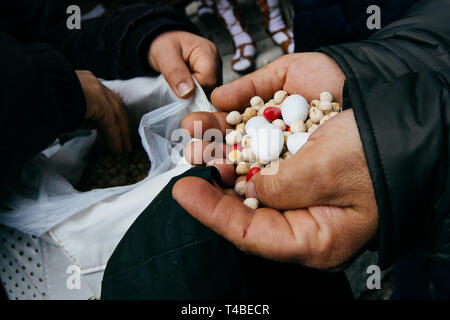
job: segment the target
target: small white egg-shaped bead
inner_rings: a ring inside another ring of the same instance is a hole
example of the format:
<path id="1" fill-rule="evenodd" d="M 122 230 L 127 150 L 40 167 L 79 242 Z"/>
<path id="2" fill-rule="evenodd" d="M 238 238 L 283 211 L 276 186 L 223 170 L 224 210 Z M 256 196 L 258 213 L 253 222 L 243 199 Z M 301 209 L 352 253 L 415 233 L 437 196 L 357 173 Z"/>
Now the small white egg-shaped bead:
<path id="1" fill-rule="evenodd" d="M 305 122 L 306 128 L 307 129 L 308 129 L 314 124 L 312 120 L 310 118 Z"/>
<path id="2" fill-rule="evenodd" d="M 287 96 L 287 92 L 283 90 L 278 90 L 280 91 L 275 92 L 274 97 L 275 104 L 281 104 Z"/>
<path id="3" fill-rule="evenodd" d="M 235 125 L 239 124 L 242 120 L 242 117 L 240 113 L 236 111 L 231 111 L 226 117 L 226 122 L 231 125 Z"/>
<path id="4" fill-rule="evenodd" d="M 246 187 L 247 183 L 244 179 L 244 181 L 240 181 L 237 183 L 236 184 L 234 188 L 235 193 L 241 197 L 244 197 L 245 195 Z"/>
<path id="5" fill-rule="evenodd" d="M 290 131 L 291 133 L 304 132 L 306 131 L 306 126 L 304 122 L 300 120 L 296 120 L 292 122 L 290 126 Z"/>
<path id="6" fill-rule="evenodd" d="M 295 133 L 288 138 L 287 145 L 289 152 L 293 155 L 308 141 L 310 134 L 308 133 L 301 132 L 299 133 Z"/>
<path id="7" fill-rule="evenodd" d="M 289 126 L 291 125 L 292 121 L 299 120 L 305 121 L 307 119 L 309 106 L 306 100 L 303 96 L 296 94 L 288 96 L 283 102 L 281 109 L 284 122 Z"/>
<path id="8" fill-rule="evenodd" d="M 248 207 L 254 210 L 258 208 L 259 206 L 259 201 L 255 198 L 246 198 L 243 203 Z"/>
<path id="9" fill-rule="evenodd" d="M 329 92 L 323 92 L 321 93 L 320 94 L 320 101 L 326 101 L 331 103 L 333 101 L 333 97 L 331 93 Z"/>
<path id="10" fill-rule="evenodd" d="M 241 132 L 237 130 L 234 130 L 232 131 L 226 135 L 225 140 L 228 145 L 233 145 L 241 143 L 242 139 L 242 134 Z"/>

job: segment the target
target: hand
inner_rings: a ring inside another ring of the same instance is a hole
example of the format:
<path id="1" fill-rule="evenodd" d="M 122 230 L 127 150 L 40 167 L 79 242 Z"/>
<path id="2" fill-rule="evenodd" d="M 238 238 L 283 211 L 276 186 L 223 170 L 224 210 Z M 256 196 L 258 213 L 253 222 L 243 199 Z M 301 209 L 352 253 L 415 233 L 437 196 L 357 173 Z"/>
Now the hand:
<path id="1" fill-rule="evenodd" d="M 187 98 L 193 94 L 195 87 L 192 78 L 191 71 L 202 87 L 209 88 L 215 87 L 218 82 L 221 82 L 221 64 L 216 47 L 211 41 L 191 33 L 182 31 L 169 31 L 161 34 L 152 42 L 149 53 L 149 58 L 150 66 L 157 71 L 161 72 L 177 96 L 181 98 Z"/>
<path id="2" fill-rule="evenodd" d="M 247 186 L 247 196 L 257 198 L 269 208 L 250 209 L 243 204 L 241 199 L 234 195 L 232 190 L 222 190 L 200 178 L 192 177 L 183 178 L 176 183 L 173 189 L 173 196 L 180 205 L 202 223 L 230 241 L 243 251 L 279 261 L 294 262 L 315 268 L 335 270 L 342 267 L 373 238 L 378 227 L 377 207 L 371 181 L 358 131 L 352 110 L 347 110 L 324 123 L 321 127 L 312 134 L 308 142 L 292 157 L 281 162 L 278 172 L 274 175 L 264 175 L 265 169 L 253 177 Z M 222 164 L 218 168 L 222 176 L 229 180 L 230 168 L 231 164 Z"/>
<path id="3" fill-rule="evenodd" d="M 112 152 L 117 153 L 131 152 L 132 149 L 127 114 L 120 97 L 115 93 L 106 87 L 89 71 L 83 71 L 77 70 L 76 73 L 80 81 L 86 100 L 87 105 L 85 119 L 89 123 L 94 125 L 98 130 L 99 137 L 104 140 Z"/>

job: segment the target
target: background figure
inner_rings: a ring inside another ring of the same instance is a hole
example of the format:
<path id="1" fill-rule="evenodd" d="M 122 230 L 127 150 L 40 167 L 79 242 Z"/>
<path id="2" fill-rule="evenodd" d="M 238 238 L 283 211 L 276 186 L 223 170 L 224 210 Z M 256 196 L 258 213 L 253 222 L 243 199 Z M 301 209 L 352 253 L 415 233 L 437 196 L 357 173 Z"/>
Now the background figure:
<path id="1" fill-rule="evenodd" d="M 197 0 L 198 10 L 198 14 L 201 19 L 211 15 L 215 11 L 226 28 L 232 39 L 235 51 L 231 64 L 233 70 L 240 73 L 247 73 L 255 67 L 254 60 L 256 52 L 255 43 L 245 26 L 244 22 L 239 13 L 238 5 L 236 0 Z M 285 54 L 294 52 L 295 46 L 291 27 L 286 24 L 281 5 L 280 0 L 257 0 L 264 19 L 266 32 L 270 35 L 274 43 L 279 46 Z"/>

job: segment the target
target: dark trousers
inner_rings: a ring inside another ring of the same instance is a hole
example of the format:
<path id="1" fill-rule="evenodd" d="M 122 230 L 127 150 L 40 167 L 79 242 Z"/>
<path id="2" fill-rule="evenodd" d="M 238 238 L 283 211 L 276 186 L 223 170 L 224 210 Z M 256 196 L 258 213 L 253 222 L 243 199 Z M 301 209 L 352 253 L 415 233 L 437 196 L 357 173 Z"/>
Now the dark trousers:
<path id="1" fill-rule="evenodd" d="M 193 168 L 181 176 L 173 178 L 154 200 L 142 213 L 126 233 L 107 264 L 102 285 L 102 299 L 268 299 L 286 298 L 295 299 L 303 298 L 314 299 L 352 299 L 352 294 L 344 273 L 328 273 L 292 264 L 278 263 L 243 253 L 230 243 L 194 219 L 173 200 L 171 193 L 174 183 L 183 176 L 200 176 L 211 182 L 219 174 L 215 168 Z"/>

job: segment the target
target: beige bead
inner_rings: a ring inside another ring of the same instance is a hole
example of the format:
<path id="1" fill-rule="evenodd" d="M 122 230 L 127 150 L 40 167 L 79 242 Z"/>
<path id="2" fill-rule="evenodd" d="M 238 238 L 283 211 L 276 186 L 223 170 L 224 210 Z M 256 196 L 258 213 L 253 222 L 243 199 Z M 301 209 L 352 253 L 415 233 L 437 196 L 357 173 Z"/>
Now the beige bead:
<path id="1" fill-rule="evenodd" d="M 236 174 L 239 175 L 246 175 L 250 169 L 250 164 L 246 162 L 241 162 L 237 165 L 236 170 Z"/>
<path id="2" fill-rule="evenodd" d="M 277 119 L 272 121 L 272 124 L 278 127 L 283 131 L 286 130 L 286 126 L 285 122 L 281 119 Z"/>
<path id="3" fill-rule="evenodd" d="M 260 163 L 253 163 L 251 164 L 250 165 L 250 169 L 255 168 L 253 167 L 257 167 L 261 169 L 264 168 L 264 167 L 265 166 Z"/>
<path id="4" fill-rule="evenodd" d="M 274 100 L 276 104 L 281 104 L 287 96 L 287 92 L 283 90 L 278 90 L 274 95 Z"/>
<path id="5" fill-rule="evenodd" d="M 309 118 L 305 123 L 307 129 L 308 129 L 314 124 L 312 120 Z"/>
<path id="6" fill-rule="evenodd" d="M 291 133 L 304 132 L 306 131 L 306 126 L 304 122 L 300 120 L 293 120 L 290 126 L 290 131 Z"/>
<path id="7" fill-rule="evenodd" d="M 226 135 L 225 140 L 228 145 L 233 145 L 241 143 L 242 139 L 242 133 L 239 131 L 236 130 L 232 131 Z"/>
<path id="8" fill-rule="evenodd" d="M 262 106 L 258 112 L 257 116 L 258 115 L 259 116 L 263 116 L 263 114 L 265 110 L 267 107 L 268 106 Z"/>
<path id="9" fill-rule="evenodd" d="M 319 105 L 319 110 L 320 110 L 325 113 L 333 111 L 332 110 L 332 106 L 331 102 L 325 101 L 321 101 Z"/>
<path id="10" fill-rule="evenodd" d="M 242 139 L 241 144 L 242 148 L 249 148 L 251 145 L 251 137 L 249 135 L 245 135 Z"/>
<path id="11" fill-rule="evenodd" d="M 312 100 L 310 104 L 311 107 L 316 107 L 317 109 L 320 103 L 320 100 L 314 99 L 316 100 Z"/>
<path id="12" fill-rule="evenodd" d="M 242 152 L 237 149 L 236 149 L 234 150 L 233 150 L 229 153 L 228 158 L 231 162 L 236 163 L 234 164 L 242 162 L 243 158 L 242 156 Z"/>
<path id="13" fill-rule="evenodd" d="M 258 108 L 259 108 L 264 105 L 264 102 L 262 98 L 258 96 L 253 96 L 255 97 L 251 98 L 250 103 L 251 107 Z"/>
<path id="14" fill-rule="evenodd" d="M 326 115 L 321 119 L 320 124 L 322 124 L 331 118 L 330 117 L 329 115 Z"/>
<path id="15" fill-rule="evenodd" d="M 282 159 L 286 160 L 290 158 L 291 156 L 292 158 L 292 154 L 288 151 L 287 150 L 284 154 L 283 152 Z"/>
<path id="16" fill-rule="evenodd" d="M 330 118 L 335 116 L 339 113 L 335 112 L 332 112 L 327 115 L 330 117 Z"/>
<path id="17" fill-rule="evenodd" d="M 247 183 L 246 181 L 241 181 L 237 183 L 236 184 L 234 188 L 235 193 L 240 196 L 243 197 L 245 196 L 246 187 Z"/>
<path id="18" fill-rule="evenodd" d="M 319 126 L 317 124 L 313 124 L 308 130 L 308 133 L 313 133 Z"/>
<path id="19" fill-rule="evenodd" d="M 286 146 L 287 142 L 287 141 L 290 135 L 291 137 L 292 133 L 288 131 L 284 131 L 283 133 L 284 137 L 284 143 Z"/>
<path id="20" fill-rule="evenodd" d="M 322 92 L 320 95 L 320 101 L 323 102 L 330 102 L 330 104 L 333 100 L 333 97 L 331 93 L 329 92 Z"/>
<path id="21" fill-rule="evenodd" d="M 241 122 L 242 123 L 237 124 L 235 128 L 235 130 L 241 132 L 241 134 L 245 134 L 246 130 L 245 132 L 245 123 Z"/>
<path id="22" fill-rule="evenodd" d="M 258 208 L 259 206 L 259 201 L 255 198 L 246 198 L 243 203 L 248 207 L 254 210 Z"/>
<path id="23" fill-rule="evenodd" d="M 342 107 L 338 104 L 340 103 L 334 103 L 336 102 L 332 103 L 333 111 L 336 112 L 340 112 L 342 111 Z"/>
<path id="24" fill-rule="evenodd" d="M 309 117 L 312 122 L 316 124 L 320 122 L 324 115 L 322 111 L 316 107 L 311 107 L 309 110 Z"/>
<path id="25" fill-rule="evenodd" d="M 254 109 L 250 108 L 246 108 L 242 117 L 243 121 L 246 122 L 257 115 L 258 113 L 259 112 Z"/>
<path id="26" fill-rule="evenodd" d="M 236 111 L 233 111 L 229 113 L 226 118 L 226 122 L 231 125 L 235 125 L 239 124 L 242 120 L 242 117 L 240 113 Z"/>
<path id="27" fill-rule="evenodd" d="M 249 162 L 254 162 L 256 158 L 256 157 L 254 153 L 251 148 L 246 148 L 242 150 L 242 154 L 244 161 Z"/>

